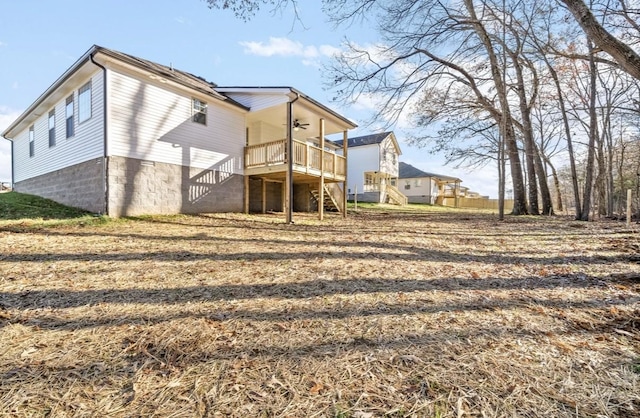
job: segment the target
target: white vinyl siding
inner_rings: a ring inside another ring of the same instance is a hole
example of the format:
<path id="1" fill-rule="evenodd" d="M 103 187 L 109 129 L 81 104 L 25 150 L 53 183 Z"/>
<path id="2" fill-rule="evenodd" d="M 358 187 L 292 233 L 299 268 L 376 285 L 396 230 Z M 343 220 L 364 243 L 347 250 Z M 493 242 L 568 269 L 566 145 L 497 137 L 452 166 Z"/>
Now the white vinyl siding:
<path id="1" fill-rule="evenodd" d="M 209 169 L 220 170 L 230 173 L 242 173 L 242 167 L 245 139 L 245 113 L 220 103 L 214 98 L 207 99 L 207 125 L 192 122 L 192 96 L 173 89 L 168 86 L 130 75 L 115 69 L 108 69 L 108 75 L 110 96 L 109 101 L 109 155 Z"/>
<path id="2" fill-rule="evenodd" d="M 66 137 L 66 124 L 55 123 L 56 147 L 49 147 L 48 134 L 48 112 L 39 117 L 34 124 L 35 144 L 34 157 L 29 157 L 29 132 L 28 128 L 14 136 L 14 181 L 17 182 L 99 157 L 103 155 L 103 93 L 103 81 L 102 70 L 97 70 L 91 78 L 92 87 L 91 104 L 93 111 L 93 117 L 82 124 L 75 123 L 75 136 L 72 140 L 60 139 Z M 66 99 L 62 98 L 52 109 L 59 115 L 66 115 Z M 79 87 L 86 84 L 89 80 L 85 79 L 82 83 L 77 85 L 74 90 L 76 94 Z"/>
<path id="3" fill-rule="evenodd" d="M 388 174 L 392 177 L 397 177 L 399 172 L 399 168 L 398 157 L 395 146 L 393 140 L 388 136 L 380 145 L 380 164 L 379 171 Z"/>
<path id="4" fill-rule="evenodd" d="M 350 148 L 348 150 L 348 183 L 347 187 L 351 190 L 352 194 L 357 186 L 358 193 L 362 193 L 364 186 L 364 173 L 380 171 L 379 160 L 379 148 L 378 144 L 374 144 L 370 145 L 366 145 Z"/>
<path id="5" fill-rule="evenodd" d="M 421 177 L 419 178 L 405 178 L 399 179 L 399 189 L 408 197 L 416 196 L 421 197 L 431 196 L 430 202 L 434 203 L 437 196 L 438 189 L 434 179 L 430 177 Z"/>

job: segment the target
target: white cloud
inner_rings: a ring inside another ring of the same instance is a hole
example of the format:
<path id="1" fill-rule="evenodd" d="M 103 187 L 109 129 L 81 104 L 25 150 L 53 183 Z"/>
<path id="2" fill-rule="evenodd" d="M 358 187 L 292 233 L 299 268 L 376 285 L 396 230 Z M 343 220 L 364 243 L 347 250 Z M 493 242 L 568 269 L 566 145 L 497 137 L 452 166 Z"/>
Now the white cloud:
<path id="1" fill-rule="evenodd" d="M 328 45 L 322 45 L 318 46 L 310 45 L 305 45 L 301 42 L 292 40 L 288 38 L 278 37 L 270 37 L 267 43 L 259 41 L 243 41 L 239 43 L 244 49 L 245 54 L 267 57 L 279 56 L 286 57 L 303 57 L 303 65 L 310 65 L 317 66 L 318 64 L 316 60 L 322 57 L 327 57 L 335 55 L 341 49 Z"/>
<path id="2" fill-rule="evenodd" d="M 5 138 L 0 137 L 0 181 L 6 182 L 11 181 L 11 145 L 10 141 L 3 139 Z M 0 132 L 4 131 L 20 114 L 20 112 L 14 111 L 4 106 L 0 106 Z"/>
<path id="3" fill-rule="evenodd" d="M 16 81 L 15 80 L 12 84 L 12 89 L 18 89 L 19 87 L 19 83 Z"/>
<path id="4" fill-rule="evenodd" d="M 2 41 L 0 41 L 0 47 L 7 46 L 8 44 Z"/>

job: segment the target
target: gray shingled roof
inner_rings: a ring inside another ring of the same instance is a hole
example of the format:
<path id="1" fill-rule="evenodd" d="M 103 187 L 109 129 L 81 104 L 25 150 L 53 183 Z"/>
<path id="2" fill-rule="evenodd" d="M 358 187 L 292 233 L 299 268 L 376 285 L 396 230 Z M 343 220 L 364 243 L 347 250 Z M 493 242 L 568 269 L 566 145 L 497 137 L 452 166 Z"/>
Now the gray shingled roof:
<path id="1" fill-rule="evenodd" d="M 382 133 L 372 134 L 363 136 L 348 138 L 348 148 L 366 145 L 377 144 L 381 143 L 385 139 L 393 132 L 384 132 Z M 333 141 L 339 146 L 342 146 L 344 140 Z"/>
<path id="2" fill-rule="evenodd" d="M 459 178 L 432 173 L 423 171 L 409 164 L 403 162 L 399 162 L 399 178 L 411 178 L 430 177 L 446 181 L 461 181 Z"/>
<path id="3" fill-rule="evenodd" d="M 97 51 L 115 58 L 119 60 L 156 74 L 157 75 L 191 88 L 198 90 L 223 100 L 230 100 L 215 90 L 216 84 L 196 75 L 180 70 L 131 55 L 99 46 L 96 46 Z"/>

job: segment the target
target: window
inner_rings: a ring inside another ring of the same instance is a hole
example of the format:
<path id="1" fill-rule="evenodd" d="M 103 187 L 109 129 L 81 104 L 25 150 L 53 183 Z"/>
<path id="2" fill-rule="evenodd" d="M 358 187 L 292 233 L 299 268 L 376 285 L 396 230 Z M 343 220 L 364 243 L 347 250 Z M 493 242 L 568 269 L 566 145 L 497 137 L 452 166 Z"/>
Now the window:
<path id="1" fill-rule="evenodd" d="M 409 190 L 411 189 L 411 185 L 408 183 L 406 184 L 405 184 L 404 188 L 405 190 Z"/>
<path id="2" fill-rule="evenodd" d="M 49 143 L 49 147 L 51 147 L 55 146 L 56 142 L 55 121 L 55 109 L 49 112 L 48 121 L 48 131 Z"/>
<path id="3" fill-rule="evenodd" d="M 207 113 L 207 103 L 195 98 L 191 101 L 193 102 L 192 114 L 193 118 L 193 122 L 199 123 L 205 125 L 206 125 Z"/>
<path id="4" fill-rule="evenodd" d="M 91 103 L 92 98 L 91 95 L 91 91 L 92 87 L 90 80 L 89 82 L 80 88 L 78 92 L 78 118 L 79 124 L 91 118 L 92 114 Z"/>
<path id="5" fill-rule="evenodd" d="M 422 183 L 422 180 L 420 179 L 416 179 L 415 182 L 415 187 L 421 187 Z"/>
<path id="6" fill-rule="evenodd" d="M 66 124 L 66 138 L 70 138 L 70 137 L 74 136 L 74 98 L 72 93 L 66 100 L 65 112 Z"/>
<path id="7" fill-rule="evenodd" d="M 32 157 L 35 155 L 35 135 L 34 126 L 32 125 L 29 129 L 29 156 Z"/>

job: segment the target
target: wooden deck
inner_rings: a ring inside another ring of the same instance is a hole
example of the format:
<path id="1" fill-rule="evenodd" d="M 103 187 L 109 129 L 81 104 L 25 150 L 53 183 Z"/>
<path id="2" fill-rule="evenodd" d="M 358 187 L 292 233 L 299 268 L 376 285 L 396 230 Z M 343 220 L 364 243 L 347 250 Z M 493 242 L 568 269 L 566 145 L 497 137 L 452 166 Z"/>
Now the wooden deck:
<path id="1" fill-rule="evenodd" d="M 331 152 L 301 141 L 293 139 L 293 174 L 299 176 L 320 177 L 322 168 L 323 168 L 325 179 L 331 181 L 344 181 L 346 174 L 346 161 L 344 157 Z M 286 158 L 286 138 L 268 143 L 253 145 L 245 147 L 245 175 L 284 175 L 287 169 Z M 324 154 L 324 168 L 321 162 Z"/>

